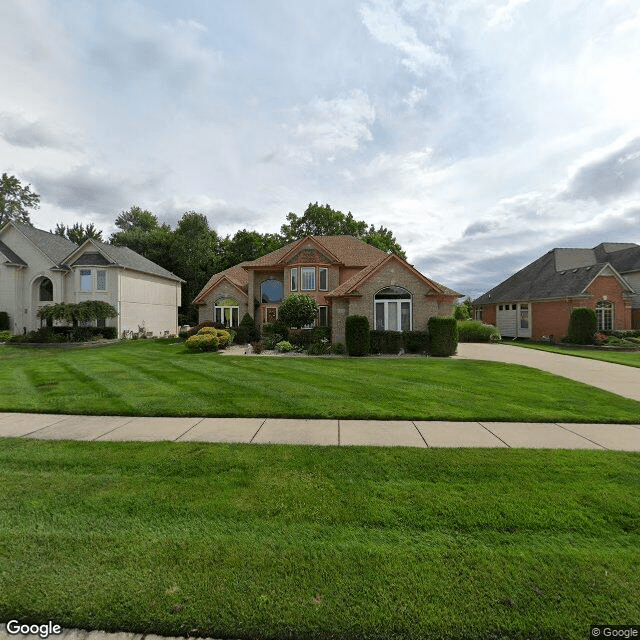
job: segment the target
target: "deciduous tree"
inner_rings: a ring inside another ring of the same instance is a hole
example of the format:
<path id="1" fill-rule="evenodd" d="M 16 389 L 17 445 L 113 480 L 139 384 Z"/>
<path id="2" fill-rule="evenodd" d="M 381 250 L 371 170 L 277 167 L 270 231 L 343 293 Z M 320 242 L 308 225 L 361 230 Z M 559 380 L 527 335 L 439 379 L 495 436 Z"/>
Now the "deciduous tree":
<path id="1" fill-rule="evenodd" d="M 23 186 L 17 177 L 3 173 L 0 179 L 0 228 L 10 221 L 14 221 L 31 224 L 28 209 L 37 209 L 39 205 L 40 196 L 32 191 L 30 185 Z"/>

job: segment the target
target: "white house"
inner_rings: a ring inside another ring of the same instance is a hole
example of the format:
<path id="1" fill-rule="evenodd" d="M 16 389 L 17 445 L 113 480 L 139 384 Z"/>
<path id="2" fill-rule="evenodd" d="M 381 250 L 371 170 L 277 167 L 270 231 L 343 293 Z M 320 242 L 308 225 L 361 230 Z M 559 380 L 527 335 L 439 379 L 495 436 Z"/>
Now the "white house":
<path id="1" fill-rule="evenodd" d="M 181 301 L 181 285 L 183 280 L 128 248 L 110 245 L 89 238 L 80 246 L 63 237 L 21 223 L 9 222 L 0 231 L 0 310 L 9 313 L 12 333 L 21 333 L 39 328 L 42 321 L 36 316 L 40 307 L 61 302 L 76 303 L 87 300 L 106 301 L 118 310 L 117 318 L 103 320 L 105 326 L 116 326 L 118 336 L 129 330 L 137 332 L 140 326 L 157 336 L 166 332 L 178 334 L 178 307 Z"/>

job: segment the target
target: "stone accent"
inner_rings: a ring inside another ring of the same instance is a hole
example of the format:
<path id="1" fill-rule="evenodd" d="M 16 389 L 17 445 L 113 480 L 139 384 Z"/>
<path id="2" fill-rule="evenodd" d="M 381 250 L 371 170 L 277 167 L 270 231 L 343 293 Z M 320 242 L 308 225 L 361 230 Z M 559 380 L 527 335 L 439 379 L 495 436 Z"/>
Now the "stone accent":
<path id="1" fill-rule="evenodd" d="M 248 312 L 247 295 L 241 292 L 227 281 L 224 281 L 210 293 L 206 300 L 206 304 L 199 307 L 198 318 L 200 323 L 205 322 L 214 322 L 214 314 L 213 310 L 215 305 L 215 300 L 232 298 L 238 301 L 239 305 L 239 321 L 241 321 L 243 316 Z"/>

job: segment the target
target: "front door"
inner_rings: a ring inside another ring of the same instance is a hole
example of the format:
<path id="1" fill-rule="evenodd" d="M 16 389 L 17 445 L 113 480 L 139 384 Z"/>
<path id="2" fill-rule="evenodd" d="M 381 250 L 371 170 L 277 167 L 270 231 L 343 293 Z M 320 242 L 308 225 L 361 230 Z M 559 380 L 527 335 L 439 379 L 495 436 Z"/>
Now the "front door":
<path id="1" fill-rule="evenodd" d="M 518 306 L 518 336 L 527 338 L 531 337 L 531 305 L 528 303 L 520 303 Z"/>

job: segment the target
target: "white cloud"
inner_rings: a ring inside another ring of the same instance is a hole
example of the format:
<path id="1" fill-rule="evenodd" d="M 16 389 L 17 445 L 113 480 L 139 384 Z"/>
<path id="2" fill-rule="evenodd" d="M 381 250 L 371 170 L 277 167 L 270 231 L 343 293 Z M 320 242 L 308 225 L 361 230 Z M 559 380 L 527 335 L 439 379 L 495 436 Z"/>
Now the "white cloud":
<path id="1" fill-rule="evenodd" d="M 373 37 L 382 43 L 395 47 L 403 54 L 402 63 L 413 73 L 421 75 L 428 70 L 439 70 L 448 69 L 449 63 L 447 57 L 438 52 L 431 46 L 420 39 L 415 29 L 405 21 L 389 0 L 371 0 L 361 6 L 360 12 L 363 22 Z"/>
<path id="2" fill-rule="evenodd" d="M 530 0 L 508 0 L 506 4 L 498 7 L 494 5 L 490 6 L 491 15 L 487 23 L 489 27 L 505 26 L 509 26 L 513 23 L 515 15 L 519 7 L 529 3 Z"/>
<path id="3" fill-rule="evenodd" d="M 333 158 L 335 153 L 358 150 L 363 142 L 372 140 L 371 126 L 375 120 L 375 110 L 366 93 L 360 90 L 355 90 L 330 100 L 315 98 L 304 107 L 293 110 L 294 117 L 298 122 L 291 128 L 295 142 L 290 155 L 311 161 L 316 155 Z"/>

